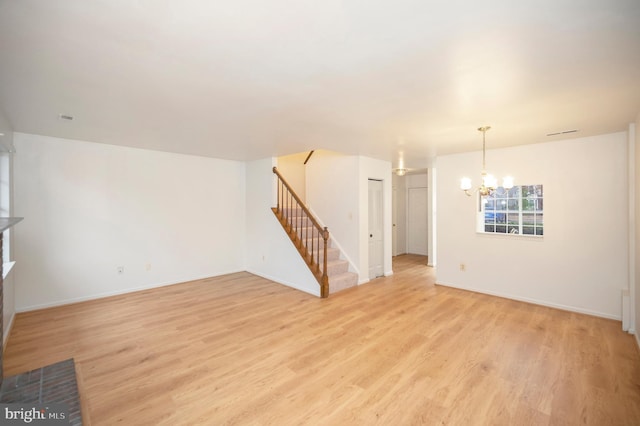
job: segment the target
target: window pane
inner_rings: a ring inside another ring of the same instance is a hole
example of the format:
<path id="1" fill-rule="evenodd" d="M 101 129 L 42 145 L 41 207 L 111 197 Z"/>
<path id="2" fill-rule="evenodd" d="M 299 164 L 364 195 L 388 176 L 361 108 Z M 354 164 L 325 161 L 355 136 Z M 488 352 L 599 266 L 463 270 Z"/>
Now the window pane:
<path id="1" fill-rule="evenodd" d="M 495 213 L 493 212 L 485 212 L 485 223 L 488 224 L 493 224 L 495 221 Z"/>
<path id="2" fill-rule="evenodd" d="M 495 210 L 495 203 L 494 199 L 491 199 L 487 198 L 485 204 L 485 211 L 494 210 Z"/>
<path id="3" fill-rule="evenodd" d="M 534 227 L 528 226 L 523 226 L 522 230 L 524 235 L 533 235 L 534 233 Z"/>
<path id="4" fill-rule="evenodd" d="M 507 218 L 509 226 L 510 225 L 519 225 L 519 214 L 517 213 L 508 213 Z"/>
<path id="5" fill-rule="evenodd" d="M 495 226 L 493 225 L 485 225 L 485 232 L 495 232 Z"/>
<path id="6" fill-rule="evenodd" d="M 523 213 L 522 216 L 522 224 L 525 225 L 533 225 L 535 224 L 534 219 L 535 221 L 535 215 L 532 213 Z"/>
<path id="7" fill-rule="evenodd" d="M 541 213 L 539 213 L 535 215 L 535 220 L 537 225 L 543 225 L 543 214 Z"/>
<path id="8" fill-rule="evenodd" d="M 534 188 L 534 194 L 538 197 L 543 197 L 543 186 L 541 185 L 536 185 L 532 188 Z"/>
<path id="9" fill-rule="evenodd" d="M 504 213 L 496 213 L 496 223 L 503 224 L 505 224 L 507 215 Z"/>
<path id="10" fill-rule="evenodd" d="M 496 210 L 506 210 L 507 202 L 507 200 L 505 199 L 496 199 Z"/>
<path id="11" fill-rule="evenodd" d="M 508 193 L 509 198 L 519 198 L 520 196 L 520 186 L 515 186 L 509 190 Z"/>
<path id="12" fill-rule="evenodd" d="M 518 226 L 509 226 L 508 228 L 508 232 L 511 234 L 518 234 L 519 232 Z"/>
<path id="13" fill-rule="evenodd" d="M 508 202 L 508 210 L 513 211 L 518 211 L 519 209 L 519 200 L 517 199 L 509 199 Z"/>
<path id="14" fill-rule="evenodd" d="M 543 209 L 543 199 L 541 198 L 537 198 L 539 199 L 535 199 L 535 205 L 534 203 L 535 209 L 535 210 L 540 211 L 544 210 Z"/>
<path id="15" fill-rule="evenodd" d="M 543 235 L 543 227 L 536 227 L 536 235 Z"/>
<path id="16" fill-rule="evenodd" d="M 507 231 L 507 227 L 503 225 L 497 225 L 496 228 L 495 232 L 498 233 L 506 233 Z"/>

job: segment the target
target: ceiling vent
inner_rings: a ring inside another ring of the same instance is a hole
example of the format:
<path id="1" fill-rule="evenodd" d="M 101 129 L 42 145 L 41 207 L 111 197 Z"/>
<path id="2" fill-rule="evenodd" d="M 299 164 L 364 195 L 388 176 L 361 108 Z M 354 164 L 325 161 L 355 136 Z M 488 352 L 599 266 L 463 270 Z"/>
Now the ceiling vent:
<path id="1" fill-rule="evenodd" d="M 71 115 L 65 114 L 59 114 L 59 119 L 62 120 L 72 121 L 75 118 Z"/>
<path id="2" fill-rule="evenodd" d="M 555 136 L 565 134 L 575 133 L 578 132 L 578 129 L 574 129 L 572 130 L 568 130 L 551 133 L 550 133 L 545 136 Z"/>

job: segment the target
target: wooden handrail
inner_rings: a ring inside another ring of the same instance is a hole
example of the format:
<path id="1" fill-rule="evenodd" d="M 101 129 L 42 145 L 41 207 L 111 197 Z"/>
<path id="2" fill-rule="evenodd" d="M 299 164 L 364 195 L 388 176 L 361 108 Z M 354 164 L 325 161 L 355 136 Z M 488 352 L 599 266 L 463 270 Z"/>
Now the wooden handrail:
<path id="1" fill-rule="evenodd" d="M 272 170 L 279 180 L 279 184 L 277 188 L 277 207 L 275 210 L 276 214 L 303 256 L 305 260 L 314 273 L 321 287 L 321 297 L 326 298 L 329 292 L 327 268 L 327 253 L 329 234 L 327 227 L 322 227 L 290 185 L 274 166 Z M 303 231 L 303 217 L 307 219 L 313 226 L 316 231 L 317 238 L 314 247 L 314 231 L 311 232 L 311 239 L 308 231 Z M 290 212 L 295 208 L 304 213 L 304 216 L 299 216 L 295 224 Z M 320 236 L 323 240 L 323 257 L 322 268 L 320 271 Z M 286 188 L 286 193 L 281 191 L 281 187 Z M 295 206 L 294 204 L 291 199 L 295 200 Z"/>
<path id="2" fill-rule="evenodd" d="M 273 173 L 277 175 L 289 192 L 293 197 L 311 221 L 318 230 L 322 231 L 322 227 L 313 216 L 312 214 L 305 205 L 303 201 L 299 197 L 292 188 L 287 182 L 274 165 L 273 169 Z"/>

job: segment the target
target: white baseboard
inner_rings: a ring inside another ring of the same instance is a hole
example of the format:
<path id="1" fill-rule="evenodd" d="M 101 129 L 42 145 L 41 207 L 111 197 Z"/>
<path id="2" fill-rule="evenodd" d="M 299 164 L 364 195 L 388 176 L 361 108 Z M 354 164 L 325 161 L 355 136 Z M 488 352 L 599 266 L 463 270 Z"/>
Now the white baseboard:
<path id="1" fill-rule="evenodd" d="M 316 291 L 311 290 L 307 288 L 300 286 L 295 283 L 285 281 L 278 278 L 274 277 L 250 269 L 246 271 L 252 274 L 266 279 L 285 286 L 290 287 L 295 289 L 315 296 L 320 297 L 320 288 L 319 283 L 316 287 Z"/>
<path id="2" fill-rule="evenodd" d="M 110 292 L 106 292 L 85 296 L 60 300 L 48 303 L 27 306 L 18 308 L 16 306 L 16 312 L 20 313 L 49 308 L 61 306 L 109 297 L 146 290 L 156 288 L 173 285 L 220 276 L 241 272 L 245 272 L 245 270 L 233 270 L 231 271 L 223 272 L 212 275 L 193 277 L 182 279 L 184 280 L 150 284 L 145 286 L 135 287 Z"/>
<path id="3" fill-rule="evenodd" d="M 460 289 L 499 297 L 548 307 L 573 312 L 599 317 L 621 321 L 621 317 L 619 316 L 609 314 L 582 308 L 550 302 L 524 297 L 498 292 L 489 291 L 475 288 L 456 285 L 448 283 L 436 282 L 436 285 L 438 285 Z"/>

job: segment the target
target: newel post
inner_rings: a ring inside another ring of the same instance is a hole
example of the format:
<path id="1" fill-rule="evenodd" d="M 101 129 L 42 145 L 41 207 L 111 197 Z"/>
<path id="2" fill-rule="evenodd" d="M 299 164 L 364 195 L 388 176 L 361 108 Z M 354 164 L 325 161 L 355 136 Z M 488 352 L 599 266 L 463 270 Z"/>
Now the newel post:
<path id="1" fill-rule="evenodd" d="M 328 227 L 324 227 L 323 234 L 324 245 L 323 250 L 323 270 L 321 290 L 321 297 L 324 298 L 328 297 L 329 293 L 329 284 L 327 270 L 327 249 L 329 236 L 329 232 L 327 228 Z"/>

